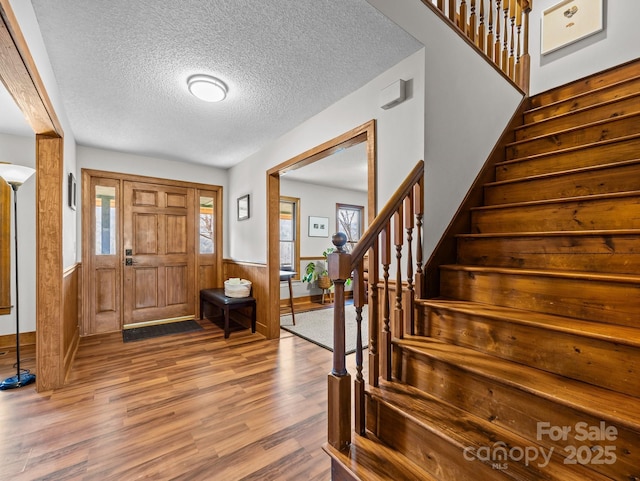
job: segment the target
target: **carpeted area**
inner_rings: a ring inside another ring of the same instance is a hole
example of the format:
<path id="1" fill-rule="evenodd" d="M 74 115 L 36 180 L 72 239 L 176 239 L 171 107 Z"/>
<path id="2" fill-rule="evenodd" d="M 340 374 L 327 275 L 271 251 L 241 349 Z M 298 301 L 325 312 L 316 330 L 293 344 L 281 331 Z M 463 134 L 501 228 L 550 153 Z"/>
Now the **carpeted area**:
<path id="1" fill-rule="evenodd" d="M 331 351 L 333 351 L 333 322 L 334 308 L 329 308 L 297 313 L 295 314 L 296 326 L 293 325 L 291 315 L 285 315 L 281 316 L 280 321 L 281 328 L 291 333 Z M 355 308 L 352 304 L 345 306 L 345 334 L 346 354 L 355 353 L 357 328 Z M 365 305 L 362 311 L 362 336 L 363 346 L 366 347 L 368 342 L 368 315 L 367 306 Z"/>
<path id="2" fill-rule="evenodd" d="M 174 322 L 122 330 L 123 342 L 129 342 L 136 341 L 168 335 L 195 331 L 203 329 L 195 320 L 188 320 L 186 321 Z"/>

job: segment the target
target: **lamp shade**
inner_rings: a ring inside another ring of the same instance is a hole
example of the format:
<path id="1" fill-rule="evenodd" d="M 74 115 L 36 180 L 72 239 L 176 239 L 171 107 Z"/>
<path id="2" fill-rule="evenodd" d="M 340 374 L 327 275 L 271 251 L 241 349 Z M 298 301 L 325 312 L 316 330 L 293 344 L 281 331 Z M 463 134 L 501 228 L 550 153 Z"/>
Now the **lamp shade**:
<path id="1" fill-rule="evenodd" d="M 2 162 L 0 162 L 0 175 L 8 184 L 13 185 L 21 185 L 30 177 L 35 173 L 35 169 L 29 167 Z"/>

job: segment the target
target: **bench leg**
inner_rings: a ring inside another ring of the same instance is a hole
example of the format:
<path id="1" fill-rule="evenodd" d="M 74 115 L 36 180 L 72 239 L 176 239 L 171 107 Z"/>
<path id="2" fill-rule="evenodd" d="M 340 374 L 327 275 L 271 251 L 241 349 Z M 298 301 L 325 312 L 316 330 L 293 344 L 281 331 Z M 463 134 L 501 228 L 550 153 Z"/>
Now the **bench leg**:
<path id="1" fill-rule="evenodd" d="M 228 338 L 230 333 L 229 322 L 229 309 L 228 305 L 225 305 L 224 310 L 224 338 Z"/>
<path id="2" fill-rule="evenodd" d="M 252 320 L 251 318 L 252 333 L 255 333 L 256 331 L 256 311 L 257 307 L 255 302 L 252 307 Z"/>
<path id="3" fill-rule="evenodd" d="M 200 311 L 200 320 L 204 319 L 204 301 L 202 297 L 200 297 L 200 307 L 199 305 Z"/>

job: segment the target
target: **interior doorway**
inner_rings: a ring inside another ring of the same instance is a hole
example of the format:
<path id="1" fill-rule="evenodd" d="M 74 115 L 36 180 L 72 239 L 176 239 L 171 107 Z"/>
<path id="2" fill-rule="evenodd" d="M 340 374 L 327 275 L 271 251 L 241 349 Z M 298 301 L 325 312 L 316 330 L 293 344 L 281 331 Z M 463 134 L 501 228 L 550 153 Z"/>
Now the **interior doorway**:
<path id="1" fill-rule="evenodd" d="M 267 212 L 268 240 L 267 269 L 268 275 L 267 288 L 270 299 L 280 299 L 280 277 L 279 273 L 280 263 L 279 213 L 280 199 L 280 176 L 317 162 L 343 150 L 361 143 L 366 146 L 367 180 L 367 215 L 368 223 L 372 222 L 377 213 L 376 150 L 375 119 L 364 124 L 272 168 L 267 171 Z M 271 302 L 268 307 L 267 338 L 278 338 L 280 331 L 280 313 L 279 302 Z M 344 172 L 337 169 L 331 174 L 337 176 L 345 176 Z"/>

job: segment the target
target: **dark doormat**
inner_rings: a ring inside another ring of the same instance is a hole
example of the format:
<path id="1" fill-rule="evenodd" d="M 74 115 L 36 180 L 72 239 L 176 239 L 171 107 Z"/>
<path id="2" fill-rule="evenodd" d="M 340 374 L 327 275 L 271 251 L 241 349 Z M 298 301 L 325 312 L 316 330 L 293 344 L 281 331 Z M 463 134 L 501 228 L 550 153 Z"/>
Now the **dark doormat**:
<path id="1" fill-rule="evenodd" d="M 175 322 L 142 327 L 122 330 L 123 342 L 137 341 L 152 338 L 179 333 L 184 333 L 204 329 L 194 320 L 189 320 L 185 321 Z"/>

